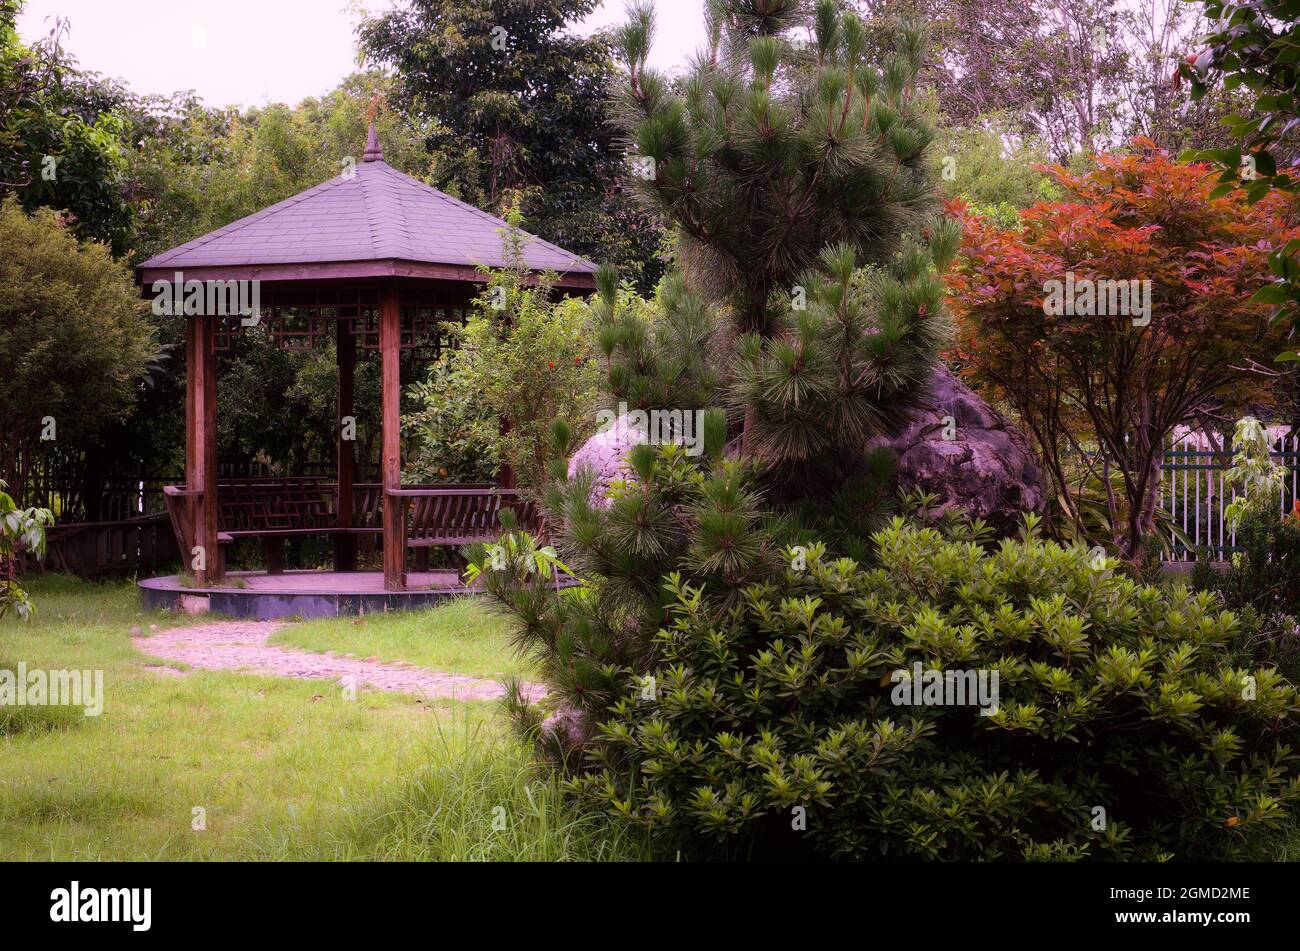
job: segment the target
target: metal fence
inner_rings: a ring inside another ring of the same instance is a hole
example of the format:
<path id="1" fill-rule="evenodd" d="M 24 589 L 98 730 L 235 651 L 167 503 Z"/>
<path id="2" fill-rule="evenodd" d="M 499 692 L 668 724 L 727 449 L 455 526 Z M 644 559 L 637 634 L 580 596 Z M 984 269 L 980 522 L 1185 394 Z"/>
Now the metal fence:
<path id="1" fill-rule="evenodd" d="M 1211 448 L 1205 436 L 1198 432 L 1186 432 L 1175 438 L 1164 458 L 1160 505 L 1193 544 L 1192 548 L 1175 536 L 1164 558 L 1174 561 L 1195 560 L 1200 550 L 1217 560 L 1227 559 L 1237 549 L 1235 533 L 1229 531 L 1223 510 L 1237 496 L 1225 483 L 1225 473 L 1231 464 Z M 1290 470 L 1280 489 L 1278 502 L 1283 511 L 1290 512 L 1300 496 L 1300 436 L 1293 436 L 1288 440 L 1281 433 L 1271 432 L 1274 437 L 1272 459 Z"/>

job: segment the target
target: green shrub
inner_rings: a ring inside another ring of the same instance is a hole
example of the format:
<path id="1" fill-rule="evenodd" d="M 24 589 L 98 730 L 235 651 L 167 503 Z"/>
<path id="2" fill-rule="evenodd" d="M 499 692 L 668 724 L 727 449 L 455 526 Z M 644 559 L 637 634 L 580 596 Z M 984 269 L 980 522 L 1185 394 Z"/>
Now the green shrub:
<path id="1" fill-rule="evenodd" d="M 0 619 L 11 611 L 23 620 L 28 619 L 33 609 L 25 587 L 18 577 L 17 564 L 19 552 L 25 552 L 43 558 L 46 545 L 46 528 L 53 524 L 53 514 L 46 508 L 19 508 L 7 491 L 7 483 L 0 478 Z"/>
<path id="2" fill-rule="evenodd" d="M 544 482 L 551 463 L 582 443 L 596 429 L 596 397 L 598 376 L 589 329 L 593 319 L 589 306 L 580 299 L 559 297 L 545 275 L 536 284 L 523 265 L 524 235 L 515 228 L 520 216 L 514 209 L 506 214 L 513 229 L 503 234 L 503 252 L 511 266 L 494 271 L 481 267 L 486 283 L 463 326 L 454 330 L 459 346 L 446 352 L 430 370 L 426 382 L 408 391 L 418 404 L 415 414 L 404 418 L 404 426 L 414 438 L 409 469 L 415 476 L 442 480 L 494 478 L 500 465 L 512 466 L 520 486 L 533 490 Z M 560 420 L 569 443 L 557 451 L 552 426 Z"/>
<path id="3" fill-rule="evenodd" d="M 448 350 L 428 370 L 426 378 L 411 385 L 406 392 L 419 408 L 403 415 L 402 424 L 411 441 L 411 450 L 404 468 L 405 478 L 418 482 L 480 483 L 493 482 L 500 465 L 500 420 L 467 381 L 466 360 L 456 351 Z"/>
<path id="4" fill-rule="evenodd" d="M 745 588 L 738 602 L 724 608 L 676 575 L 669 579 L 673 619 L 657 636 L 655 661 L 644 669 L 618 672 L 619 695 L 604 715 L 587 752 L 590 767 L 569 782 L 590 804 L 659 834 L 668 846 L 693 854 L 798 852 L 843 858 L 998 859 L 1202 859 L 1249 855 L 1300 794 L 1295 758 L 1285 740 L 1294 738 L 1297 689 L 1271 668 L 1230 667 L 1221 659 L 1239 624 L 1210 594 L 1144 587 L 1098 564 L 1083 547 L 1067 548 L 1031 537 L 988 551 L 897 519 L 874 536 L 880 564 L 872 569 L 809 549 L 804 570 Z M 984 717 L 974 706 L 894 706 L 891 674 L 920 662 L 925 669 L 997 671 L 1000 697 L 997 713 Z"/>
<path id="5" fill-rule="evenodd" d="M 1198 563 L 1192 579 L 1197 588 L 1218 592 L 1228 608 L 1241 612 L 1244 630 L 1241 649 L 1277 665 L 1292 679 L 1300 677 L 1300 511 L 1283 517 L 1277 498 L 1289 470 L 1271 460 L 1269 434 L 1259 421 L 1247 415 L 1238 422 L 1234 435 L 1233 467 L 1226 472 L 1225 485 L 1237 495 L 1224 511 L 1230 529 L 1234 532 L 1237 548 L 1225 570 L 1219 572 L 1204 559 Z"/>
<path id="6" fill-rule="evenodd" d="M 1236 538 L 1239 549 L 1225 568 L 1217 569 L 1204 560 L 1198 562 L 1191 581 L 1200 589 L 1215 592 L 1229 609 L 1239 613 L 1242 623 L 1241 649 L 1249 655 L 1274 664 L 1292 679 L 1300 678 L 1300 516 L 1283 517 L 1274 506 L 1258 506 L 1245 511 L 1237 525 Z"/>

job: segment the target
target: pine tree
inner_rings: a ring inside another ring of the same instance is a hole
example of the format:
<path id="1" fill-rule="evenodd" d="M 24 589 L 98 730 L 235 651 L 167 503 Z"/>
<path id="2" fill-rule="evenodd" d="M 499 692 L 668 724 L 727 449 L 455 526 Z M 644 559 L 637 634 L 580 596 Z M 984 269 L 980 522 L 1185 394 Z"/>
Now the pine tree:
<path id="1" fill-rule="evenodd" d="M 660 287 L 657 318 L 651 320 L 621 291 L 615 274 L 602 270 L 595 309 L 609 404 L 641 409 L 710 407 L 703 458 L 689 457 L 680 446 L 638 446 L 630 455 L 630 478 L 594 500 L 589 479 L 558 477 L 543 499 L 556 556 L 586 582 L 580 592 L 558 597 L 527 539 L 507 538 L 505 570 L 481 551 L 471 555 L 488 589 L 516 616 L 519 647 L 535 657 L 559 706 L 578 713 L 569 736 L 550 728 L 551 751 L 573 765 L 595 722 L 618 698 L 628 672 L 654 671 L 674 598 L 664 580 L 677 573 L 720 615 L 735 608 L 747 586 L 781 582 L 794 544 L 823 541 L 855 557 L 868 558 L 866 537 L 876 515 L 882 464 L 865 444 L 906 411 L 924 388 L 946 331 L 941 275 L 958 248 L 957 225 L 939 218 L 924 150 L 932 137 L 913 92 L 923 34 L 911 25 L 899 30 L 899 53 L 874 64 L 860 20 L 824 0 L 813 10 L 789 0 L 735 0 L 708 5 L 709 48 L 684 80 L 672 83 L 645 66 L 654 23 L 648 3 L 633 7 L 631 23 L 615 37 L 628 80 L 617 111 L 645 196 L 677 230 L 677 265 Z M 517 702 L 515 712 L 526 728 L 541 726 L 538 710 Z"/>
<path id="2" fill-rule="evenodd" d="M 676 229 L 681 287 L 710 301 L 719 315 L 717 364 L 728 371 L 722 390 L 735 429 L 743 432 L 742 453 L 761 462 L 778 498 L 826 497 L 863 472 L 865 443 L 901 417 L 924 386 L 945 333 L 941 273 L 957 250 L 958 230 L 951 221 L 934 219 L 938 204 L 925 150 L 934 135 L 914 94 L 925 34 L 914 23 L 900 26 L 895 53 L 876 63 L 862 22 L 830 0 L 819 0 L 810 17 L 806 0 L 711 0 L 706 9 L 708 45 L 686 77 L 674 83 L 646 65 L 654 31 L 653 7 L 642 0 L 614 43 L 628 75 L 615 115 L 639 175 L 640 194 Z"/>

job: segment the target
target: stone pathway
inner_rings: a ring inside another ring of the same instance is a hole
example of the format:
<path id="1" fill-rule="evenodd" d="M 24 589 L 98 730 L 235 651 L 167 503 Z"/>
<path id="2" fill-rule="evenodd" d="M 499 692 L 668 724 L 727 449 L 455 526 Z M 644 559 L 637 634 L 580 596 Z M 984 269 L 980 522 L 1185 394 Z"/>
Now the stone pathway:
<path id="1" fill-rule="evenodd" d="M 416 666 L 342 656 L 332 652 L 320 653 L 268 645 L 269 638 L 285 624 L 274 621 L 227 621 L 161 630 L 154 634 L 133 636 L 134 647 L 148 655 L 202 669 L 240 671 L 292 678 L 335 681 L 341 684 L 367 685 L 375 689 L 408 693 L 428 698 L 452 698 L 462 700 L 497 699 L 505 693 L 500 682 L 467 675 L 439 672 Z M 546 693 L 542 684 L 524 683 L 524 691 L 533 701 Z M 179 674 L 175 668 L 155 668 L 162 674 Z"/>

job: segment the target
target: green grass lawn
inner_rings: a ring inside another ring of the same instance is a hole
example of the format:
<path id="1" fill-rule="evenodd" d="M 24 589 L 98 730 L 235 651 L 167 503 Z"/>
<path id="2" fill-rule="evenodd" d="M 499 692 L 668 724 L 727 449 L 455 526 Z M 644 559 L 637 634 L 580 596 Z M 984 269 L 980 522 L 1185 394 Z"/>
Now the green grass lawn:
<path id="1" fill-rule="evenodd" d="M 140 613 L 132 584 L 95 585 L 62 576 L 35 578 L 31 589 L 39 612 L 28 625 L 9 618 L 0 621 L 0 667 L 103 670 L 106 708 L 98 718 L 67 707 L 0 708 L 0 859 L 177 859 L 624 860 L 650 857 L 644 843 L 567 807 L 554 781 L 540 780 L 529 764 L 528 751 L 505 730 L 495 702 L 421 704 L 403 695 L 364 691 L 351 702 L 333 684 L 194 670 L 181 677 L 160 675 L 131 643 L 130 627 L 194 623 L 193 619 Z M 280 643 L 316 650 L 334 650 L 485 676 L 521 669 L 510 655 L 502 622 L 468 599 L 424 613 L 293 625 L 279 636 Z M 1293 825 L 1278 834 L 1276 859 L 1300 861 L 1300 827 Z M 193 830 L 195 807 L 206 810 L 206 830 Z"/>
<path id="2" fill-rule="evenodd" d="M 515 656 L 509 645 L 506 623 L 500 616 L 490 612 L 482 599 L 463 597 L 426 611 L 309 621 L 288 626 L 272 637 L 271 643 L 313 651 L 331 651 L 384 661 L 398 661 L 443 671 L 491 678 L 516 673 L 526 679 L 535 673 L 529 665 Z"/>
<path id="3" fill-rule="evenodd" d="M 30 668 L 103 670 L 105 711 L 97 718 L 66 707 L 25 707 L 0 722 L 0 859 L 229 859 L 256 858 L 566 859 L 639 857 L 642 850 L 605 826 L 570 814 L 554 785 L 536 780 L 524 748 L 505 732 L 493 702 L 423 705 L 403 695 L 364 692 L 351 702 L 332 684 L 193 670 L 184 676 L 161 676 L 130 643 L 131 625 L 188 623 L 165 615 L 143 615 L 128 582 L 99 585 L 53 576 L 34 579 L 31 590 L 39 613 L 28 625 L 10 618 L 0 621 L 0 658 L 10 670 L 21 660 Z M 511 670 L 500 630 L 467 603 L 437 611 L 428 647 L 418 645 L 419 620 L 406 617 L 389 627 L 375 618 L 353 628 L 346 622 L 316 626 L 313 644 L 340 650 L 329 638 L 356 631 L 356 653 L 439 663 L 439 668 L 484 674 Z M 496 633 L 479 645 L 450 629 L 458 619 Z M 206 811 L 206 830 L 192 829 L 196 807 Z"/>

